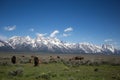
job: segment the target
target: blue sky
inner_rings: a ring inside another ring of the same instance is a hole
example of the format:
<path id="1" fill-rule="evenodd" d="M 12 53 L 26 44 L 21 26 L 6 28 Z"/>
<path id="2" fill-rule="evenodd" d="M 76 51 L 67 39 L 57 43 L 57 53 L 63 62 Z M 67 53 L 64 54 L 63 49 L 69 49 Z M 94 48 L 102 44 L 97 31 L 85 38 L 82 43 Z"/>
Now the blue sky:
<path id="1" fill-rule="evenodd" d="M 28 35 L 34 38 L 34 36 L 35 38 L 37 33 L 44 34 L 46 34 L 46 36 L 55 37 L 59 38 L 61 40 L 71 42 L 89 42 L 100 45 L 100 44 L 107 43 L 111 43 L 120 47 L 120 0 L 0 0 L 0 38 L 4 38 L 2 39 L 8 38 L 12 36 L 26 36 Z M 67 30 L 69 31 L 64 31 Z"/>

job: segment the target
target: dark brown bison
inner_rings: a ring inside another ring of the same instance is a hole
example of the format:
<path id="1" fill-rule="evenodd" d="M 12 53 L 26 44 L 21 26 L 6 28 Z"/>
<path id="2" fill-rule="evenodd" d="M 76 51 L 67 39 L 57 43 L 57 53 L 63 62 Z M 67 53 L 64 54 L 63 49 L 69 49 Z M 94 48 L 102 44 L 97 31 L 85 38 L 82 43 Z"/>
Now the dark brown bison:
<path id="1" fill-rule="evenodd" d="M 11 58 L 11 62 L 14 64 L 16 64 L 16 56 L 14 56 Z"/>
<path id="2" fill-rule="evenodd" d="M 23 54 L 21 57 L 25 57 Z"/>
<path id="3" fill-rule="evenodd" d="M 34 66 L 38 66 L 39 62 L 39 61 L 38 57 L 34 57 Z"/>
<path id="4" fill-rule="evenodd" d="M 58 59 L 60 59 L 60 56 L 57 56 Z"/>
<path id="5" fill-rule="evenodd" d="M 70 59 L 69 60 L 69 61 L 74 60 L 83 60 L 84 58 L 85 57 L 77 56 L 75 57 L 74 57 Z"/>
<path id="6" fill-rule="evenodd" d="M 83 60 L 84 58 L 85 57 L 77 56 L 76 55 L 75 60 Z"/>

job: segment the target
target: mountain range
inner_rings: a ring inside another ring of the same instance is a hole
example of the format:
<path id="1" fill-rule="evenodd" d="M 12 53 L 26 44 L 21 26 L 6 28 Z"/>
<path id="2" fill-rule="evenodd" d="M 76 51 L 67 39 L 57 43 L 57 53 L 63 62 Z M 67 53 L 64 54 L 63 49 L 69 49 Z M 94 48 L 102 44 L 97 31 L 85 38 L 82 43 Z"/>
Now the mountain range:
<path id="1" fill-rule="evenodd" d="M 33 39 L 34 38 L 30 38 L 29 36 L 24 37 L 18 36 L 14 36 L 5 41 L 1 40 L 0 41 L 0 51 L 28 51 L 41 52 L 45 52 L 60 53 L 87 53 L 98 54 L 96 53 L 101 54 L 120 54 L 120 50 L 117 49 L 110 44 L 104 44 L 100 46 L 99 46 L 89 43 L 83 42 L 85 43 L 72 43 L 64 42 L 58 39 L 59 38 L 45 37 L 41 35 L 38 35 L 37 37 Z"/>

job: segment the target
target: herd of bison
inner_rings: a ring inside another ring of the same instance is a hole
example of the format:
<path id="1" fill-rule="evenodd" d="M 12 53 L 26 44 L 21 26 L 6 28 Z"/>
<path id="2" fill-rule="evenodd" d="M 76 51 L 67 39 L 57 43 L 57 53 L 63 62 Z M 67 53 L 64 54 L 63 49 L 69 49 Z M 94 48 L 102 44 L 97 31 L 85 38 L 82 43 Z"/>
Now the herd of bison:
<path id="1" fill-rule="evenodd" d="M 1 57 L 0 60 L 3 61 L 3 62 L 1 62 L 0 63 L 1 64 L 3 63 L 5 59 L 2 58 L 9 58 L 7 59 L 7 63 L 8 65 L 10 61 L 12 64 L 16 64 L 21 63 L 21 64 L 30 63 L 34 66 L 39 66 L 37 65 L 43 64 L 54 63 L 52 62 L 57 63 L 59 62 L 65 64 L 67 66 L 73 66 L 88 65 L 92 65 L 90 66 L 94 65 L 93 66 L 105 64 L 113 65 L 117 66 L 115 65 L 120 65 L 120 60 L 119 56 L 111 56 L 113 57 L 109 56 L 94 56 L 90 55 L 92 56 L 78 55 L 69 55 L 71 56 L 66 55 L 62 56 L 64 55 L 46 55 L 48 56 L 42 55 L 38 56 L 32 55 L 11 55 L 8 57 Z"/>
<path id="2" fill-rule="evenodd" d="M 32 57 L 33 59 L 34 66 L 38 66 L 40 62 L 41 64 L 42 62 L 39 58 L 35 56 L 31 56 L 31 59 L 29 59 L 29 62 L 32 63 Z M 69 58 L 69 61 L 75 60 L 79 60 L 79 61 L 84 59 L 84 57 L 78 56 L 74 56 L 76 57 Z M 12 56 L 11 58 L 11 62 L 14 64 L 18 63 L 17 62 L 17 57 L 16 56 Z M 55 61 L 56 58 L 58 59 L 62 59 L 61 58 L 60 56 L 55 56 L 57 57 L 55 58 L 52 56 L 51 55 L 49 60 L 51 61 Z M 24 57 L 26 56 L 22 56 L 20 57 Z"/>

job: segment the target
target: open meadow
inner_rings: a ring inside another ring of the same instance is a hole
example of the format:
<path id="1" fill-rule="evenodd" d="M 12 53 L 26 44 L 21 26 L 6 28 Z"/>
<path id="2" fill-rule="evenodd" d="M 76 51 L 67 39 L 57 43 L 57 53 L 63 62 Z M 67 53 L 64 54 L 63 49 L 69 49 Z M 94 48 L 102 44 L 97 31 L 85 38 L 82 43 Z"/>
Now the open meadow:
<path id="1" fill-rule="evenodd" d="M 0 53 L 0 80 L 120 80 L 120 56 L 118 55 L 101 55 L 77 54 L 53 54 L 45 53 L 47 54 L 41 53 L 4 53 Z M 37 56 L 39 59 L 39 64 L 38 66 L 34 66 L 34 56 Z M 11 59 L 12 56 L 16 56 L 16 64 L 12 64 Z"/>

